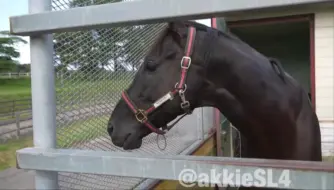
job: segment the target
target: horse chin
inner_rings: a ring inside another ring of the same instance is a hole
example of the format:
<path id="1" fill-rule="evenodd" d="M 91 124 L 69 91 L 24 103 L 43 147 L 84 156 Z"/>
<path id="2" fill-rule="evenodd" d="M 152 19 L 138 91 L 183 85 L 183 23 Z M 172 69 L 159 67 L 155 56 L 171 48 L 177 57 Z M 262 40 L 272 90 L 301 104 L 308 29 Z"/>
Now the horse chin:
<path id="1" fill-rule="evenodd" d="M 128 137 L 130 138 L 127 138 L 123 145 L 123 149 L 126 150 L 130 150 L 139 149 L 141 147 L 142 143 L 142 138 L 137 138 L 139 137 L 134 138 Z"/>
<path id="2" fill-rule="evenodd" d="M 126 150 L 130 150 L 139 149 L 141 147 L 142 143 L 144 137 L 148 135 L 145 133 L 144 133 L 140 135 L 139 136 L 135 134 L 131 135 L 127 138 L 126 139 L 123 144 L 123 149 Z"/>

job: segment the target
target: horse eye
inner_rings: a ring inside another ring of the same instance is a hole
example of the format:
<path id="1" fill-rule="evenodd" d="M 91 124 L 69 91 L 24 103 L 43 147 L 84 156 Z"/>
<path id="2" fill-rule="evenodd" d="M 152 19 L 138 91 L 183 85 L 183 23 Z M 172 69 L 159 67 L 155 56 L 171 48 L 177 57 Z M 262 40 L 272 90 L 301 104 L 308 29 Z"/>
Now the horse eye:
<path id="1" fill-rule="evenodd" d="M 166 59 L 171 59 L 175 58 L 176 52 L 175 51 L 171 51 L 166 54 Z"/>
<path id="2" fill-rule="evenodd" d="M 156 69 L 156 65 L 155 62 L 151 61 L 153 60 L 148 60 L 150 61 L 147 61 L 146 65 L 146 69 L 150 71 L 154 71 Z"/>

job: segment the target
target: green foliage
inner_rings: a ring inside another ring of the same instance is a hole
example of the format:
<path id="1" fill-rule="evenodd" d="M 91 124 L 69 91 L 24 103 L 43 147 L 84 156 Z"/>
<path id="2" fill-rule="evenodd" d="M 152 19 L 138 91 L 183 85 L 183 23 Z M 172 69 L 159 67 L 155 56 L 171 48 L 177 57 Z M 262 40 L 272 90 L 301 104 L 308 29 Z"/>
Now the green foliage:
<path id="1" fill-rule="evenodd" d="M 15 59 L 20 57 L 20 52 L 15 48 L 15 44 L 22 43 L 26 44 L 28 42 L 26 41 L 20 37 L 10 35 L 8 31 L 0 31 L 0 72 L 6 72 L 11 71 L 9 72 L 17 71 L 19 68 L 19 64 Z"/>
<path id="2" fill-rule="evenodd" d="M 30 68 L 30 64 L 21 64 L 19 65 L 18 66 L 18 72 L 30 72 L 31 66 Z"/>

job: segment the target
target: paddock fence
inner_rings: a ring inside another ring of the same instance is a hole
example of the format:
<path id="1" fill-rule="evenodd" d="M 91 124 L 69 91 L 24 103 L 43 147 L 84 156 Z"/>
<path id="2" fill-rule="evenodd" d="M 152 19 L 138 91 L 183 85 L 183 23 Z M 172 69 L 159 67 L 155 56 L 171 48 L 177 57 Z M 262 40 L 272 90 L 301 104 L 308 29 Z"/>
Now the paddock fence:
<path id="1" fill-rule="evenodd" d="M 125 151 L 113 145 L 106 129 L 109 118 L 123 90 L 128 87 L 150 46 L 166 25 L 164 19 L 178 19 L 199 16 L 207 18 L 217 12 L 236 9 L 235 7 L 217 0 L 205 2 L 199 0 L 165 1 L 142 0 L 122 2 L 113 0 L 75 0 L 71 1 L 61 0 L 30 0 L 29 6 L 30 14 L 11 18 L 12 34 L 31 36 L 31 49 L 32 95 L 34 147 L 17 150 L 17 162 L 19 168 L 36 170 L 36 189 L 146 189 L 153 188 L 163 180 L 177 180 L 182 169 L 191 168 L 197 173 L 209 173 L 213 169 L 222 170 L 227 168 L 233 170 L 239 167 L 242 174 L 260 168 L 272 167 L 275 176 L 279 176 L 283 166 L 290 168 L 293 182 L 289 187 L 293 189 L 334 187 L 332 180 L 334 169 L 325 163 L 293 162 L 280 161 L 239 159 L 216 157 L 216 148 L 215 139 L 221 134 L 213 133 L 213 129 L 219 131 L 214 121 L 214 108 L 197 108 L 193 114 L 184 118 L 166 135 L 167 145 L 166 150 L 160 150 L 156 144 L 164 144 L 163 139 L 156 139 L 156 135 L 152 134 L 144 138 L 142 147 L 136 150 Z M 66 112 L 67 106 L 73 102 L 84 102 L 86 106 L 83 110 L 88 110 L 94 117 L 88 118 L 80 110 L 69 116 Z M 54 70 L 61 75 L 62 81 L 57 88 L 54 84 Z M 177 5 L 187 13 L 171 11 L 170 5 Z M 197 151 L 207 145 L 211 150 L 201 154 Z M 78 121 L 68 120 L 68 116 L 82 118 Z M 154 14 L 146 10 L 151 7 L 155 7 Z M 207 6 L 206 14 L 200 11 Z M 185 9 L 190 5 L 194 5 L 193 9 Z M 216 4 L 218 8 L 206 4 Z M 189 156 L 189 154 L 196 154 L 202 156 Z M 206 182 L 218 183 L 209 179 Z M 95 116 L 99 111 L 102 115 Z M 310 170 L 305 174 L 304 169 Z"/>
<path id="2" fill-rule="evenodd" d="M 6 79 L 21 78 L 30 78 L 31 75 L 30 72 L 4 72 L 0 73 L 0 79 Z"/>

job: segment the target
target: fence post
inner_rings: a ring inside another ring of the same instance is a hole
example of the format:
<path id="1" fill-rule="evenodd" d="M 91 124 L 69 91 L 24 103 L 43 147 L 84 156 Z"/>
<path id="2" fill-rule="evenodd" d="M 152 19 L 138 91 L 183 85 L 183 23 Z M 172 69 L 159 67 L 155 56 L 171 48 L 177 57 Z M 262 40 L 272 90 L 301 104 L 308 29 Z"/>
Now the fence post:
<path id="1" fill-rule="evenodd" d="M 15 101 L 14 99 L 12 102 L 12 118 L 16 117 L 15 116 L 15 104 L 16 106 Z"/>
<path id="2" fill-rule="evenodd" d="M 20 136 L 20 113 L 19 112 L 15 112 L 15 116 L 16 126 L 16 135 L 18 139 Z"/>
<path id="3" fill-rule="evenodd" d="M 56 148 L 56 112 L 54 68 L 53 65 L 53 43 L 51 33 L 46 35 L 40 35 L 30 36 L 31 73 L 32 93 L 32 102 L 33 124 L 33 136 L 34 146 L 36 147 L 48 149 L 49 148 Z M 58 176 L 57 172 L 43 171 L 36 171 L 35 180 L 35 189 L 45 190 L 46 189 L 58 189 Z M 43 12 L 47 11 L 51 11 L 51 0 L 29 0 L 29 13 L 31 14 Z"/>
<path id="4" fill-rule="evenodd" d="M 222 149 L 223 149 L 222 153 L 224 157 L 234 157 L 233 142 L 232 128 L 231 126 L 232 124 L 225 118 L 221 125 L 223 134 L 223 138 Z"/>

